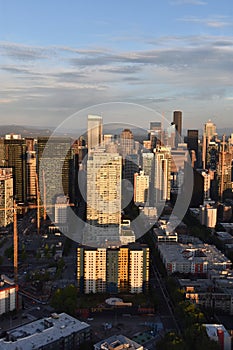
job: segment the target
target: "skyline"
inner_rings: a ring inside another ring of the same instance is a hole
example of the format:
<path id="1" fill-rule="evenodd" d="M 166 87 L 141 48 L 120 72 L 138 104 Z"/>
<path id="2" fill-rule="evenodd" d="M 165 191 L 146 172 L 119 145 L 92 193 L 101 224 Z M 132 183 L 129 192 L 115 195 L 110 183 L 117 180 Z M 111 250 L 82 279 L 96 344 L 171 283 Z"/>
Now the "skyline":
<path id="1" fill-rule="evenodd" d="M 129 1 L 107 4 L 103 1 L 94 4 L 90 1 L 82 2 L 70 1 L 68 5 L 62 0 L 58 5 L 55 1 L 35 3 L 24 2 L 24 4 L 13 1 L 9 4 L 0 0 L 0 124 L 16 124 L 46 127 L 55 126 L 77 111 L 97 104 L 112 102 L 135 103 L 152 109 L 170 120 L 174 110 L 183 110 L 183 127 L 187 129 L 196 128 L 203 129 L 204 123 L 210 119 L 219 127 L 231 127 L 231 112 L 233 105 L 232 70 L 233 55 L 232 32 L 232 7 L 230 1 L 172 0 L 157 4 L 151 0 L 143 3 Z M 136 116 L 135 123 L 140 122 L 140 116 Z"/>

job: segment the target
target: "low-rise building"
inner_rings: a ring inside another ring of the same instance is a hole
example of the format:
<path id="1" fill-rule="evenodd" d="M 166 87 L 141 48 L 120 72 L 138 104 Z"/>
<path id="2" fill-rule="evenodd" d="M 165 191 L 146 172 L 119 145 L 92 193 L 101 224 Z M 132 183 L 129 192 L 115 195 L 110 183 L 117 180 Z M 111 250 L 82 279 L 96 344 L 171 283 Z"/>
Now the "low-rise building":
<path id="1" fill-rule="evenodd" d="M 59 314 L 52 314 L 51 317 L 37 320 L 14 329 L 7 332 L 6 337 L 0 340 L 0 350 L 10 350 L 14 349 L 23 350 L 43 350 L 56 349 L 71 350 L 78 347 L 82 343 L 90 339 L 90 326 L 86 323 L 78 320 L 65 313 Z"/>
<path id="2" fill-rule="evenodd" d="M 4 275 L 1 275 L 0 282 L 0 315 L 14 310 L 17 309 L 18 303 L 18 286 L 10 279 Z"/>
<path id="3" fill-rule="evenodd" d="M 168 273 L 169 274 L 175 273 L 175 272 L 187 274 L 189 273 L 194 274 L 207 274 L 208 270 L 212 269 L 221 270 L 219 271 L 225 270 L 231 267 L 231 261 L 222 254 L 215 246 L 202 243 L 203 244 L 197 244 L 165 243 L 158 244 L 158 249 L 163 262 Z"/>
<path id="4" fill-rule="evenodd" d="M 129 350 L 146 350 L 146 348 L 145 347 L 126 337 L 122 335 L 115 335 L 99 342 L 94 345 L 94 350 L 120 350 L 125 349 L 127 348 Z"/>
<path id="5" fill-rule="evenodd" d="M 231 350 L 231 337 L 230 335 L 222 324 L 204 324 L 204 326 L 208 335 L 210 339 L 214 340 L 220 344 L 220 349 L 223 350 Z"/>

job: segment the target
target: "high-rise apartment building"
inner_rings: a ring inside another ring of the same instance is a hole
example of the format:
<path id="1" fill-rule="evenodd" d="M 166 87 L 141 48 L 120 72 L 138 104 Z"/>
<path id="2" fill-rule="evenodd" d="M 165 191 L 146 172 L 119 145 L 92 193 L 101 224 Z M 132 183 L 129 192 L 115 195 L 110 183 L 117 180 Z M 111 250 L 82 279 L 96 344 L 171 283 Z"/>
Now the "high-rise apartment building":
<path id="1" fill-rule="evenodd" d="M 122 168 L 121 163 L 122 157 L 117 153 L 93 152 L 93 154 L 88 157 L 87 166 L 87 222 L 93 225 L 115 225 L 119 226 L 121 221 L 121 174 Z"/>
<path id="2" fill-rule="evenodd" d="M 37 179 L 36 181 L 37 171 L 36 173 L 37 167 L 36 152 L 32 150 L 26 152 L 26 159 L 27 187 L 27 201 L 36 200 L 37 193 L 36 184 Z"/>
<path id="3" fill-rule="evenodd" d="M 11 223 L 13 222 L 13 210 L 10 210 L 7 208 L 13 208 L 13 179 L 12 168 L 1 168 L 0 166 L 0 208 L 3 209 L 7 209 L 9 210 L 0 210 L 0 227 L 5 227 Z"/>
<path id="4" fill-rule="evenodd" d="M 140 171 L 140 173 L 135 173 L 134 176 L 134 202 L 136 203 L 140 203 L 144 205 L 147 203 L 149 206 L 149 176 L 144 174 L 144 171 Z"/>
<path id="5" fill-rule="evenodd" d="M 162 204 L 167 200 L 170 200 L 170 194 L 171 166 L 171 155 L 170 148 L 166 147 L 157 147 L 154 153 L 155 154 L 154 181 L 154 206 Z"/>
<path id="6" fill-rule="evenodd" d="M 91 293 L 102 293 L 106 292 L 113 293 L 127 292 L 134 293 L 141 293 L 148 290 L 149 280 L 149 248 L 145 245 L 141 245 L 137 243 L 132 243 L 127 246 L 122 246 L 118 248 L 101 248 L 79 247 L 77 250 L 77 278 L 78 288 L 80 292 L 88 294 Z"/>
<path id="7" fill-rule="evenodd" d="M 88 153 L 92 150 L 97 146 L 98 146 L 102 143 L 103 135 L 103 124 L 102 117 L 97 115 L 88 115 L 88 122 L 87 129 L 88 127 L 87 133 Z"/>

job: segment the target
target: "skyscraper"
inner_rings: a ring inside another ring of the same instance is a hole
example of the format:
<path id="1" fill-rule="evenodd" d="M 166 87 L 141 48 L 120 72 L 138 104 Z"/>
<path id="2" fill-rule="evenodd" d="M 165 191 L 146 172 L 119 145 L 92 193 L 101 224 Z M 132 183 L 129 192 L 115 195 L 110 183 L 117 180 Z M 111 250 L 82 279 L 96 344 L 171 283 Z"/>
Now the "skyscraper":
<path id="1" fill-rule="evenodd" d="M 232 193 L 232 153 L 230 152 L 229 151 L 225 141 L 225 136 L 224 134 L 223 141 L 221 146 L 221 150 L 219 153 L 219 160 L 217 166 L 218 189 L 218 192 L 219 198 L 223 200 L 229 192 Z"/>
<path id="2" fill-rule="evenodd" d="M 0 168 L 0 208 L 3 209 L 12 208 L 13 206 L 13 179 L 12 168 Z M 1 210 L 0 213 L 0 227 L 4 227 L 13 222 L 13 210 Z"/>
<path id="3" fill-rule="evenodd" d="M 149 205 L 152 206 L 154 205 L 154 153 L 150 152 L 148 153 L 143 153 L 142 156 L 142 167 L 145 175 L 149 176 Z"/>
<path id="4" fill-rule="evenodd" d="M 88 115 L 88 123 L 87 128 L 88 128 L 87 132 L 88 140 L 87 138 L 88 146 L 88 153 L 96 147 L 102 143 L 103 135 L 103 126 L 102 117 L 97 115 Z"/>
<path id="5" fill-rule="evenodd" d="M 158 205 L 163 204 L 164 201 L 169 200 L 170 200 L 170 190 L 171 168 L 171 155 L 170 148 L 164 147 L 157 147 L 155 151 L 155 157 L 154 184 L 154 206 Z"/>
<path id="6" fill-rule="evenodd" d="M 196 158 L 195 167 L 196 168 L 198 164 L 199 155 L 198 144 L 198 130 L 188 130 L 187 133 L 187 143 L 188 149 L 191 153 L 192 149 L 195 153 Z"/>
<path id="7" fill-rule="evenodd" d="M 121 163 L 122 159 L 118 153 L 93 152 L 93 154 L 88 158 L 87 165 L 87 220 L 90 224 L 97 225 L 120 225 L 121 219 L 121 172 L 122 168 Z"/>
<path id="8" fill-rule="evenodd" d="M 212 157 L 213 159 L 213 154 L 212 150 L 217 144 L 214 139 L 215 136 L 217 136 L 216 127 L 216 125 L 209 120 L 204 126 L 203 138 L 202 145 L 202 165 L 203 169 L 205 169 L 210 167 L 208 163 L 209 163 L 208 158 Z M 209 144 L 212 142 L 212 145 Z M 213 144 L 214 142 L 215 144 L 215 145 Z M 209 155 L 212 154 L 211 156 Z"/>
<path id="9" fill-rule="evenodd" d="M 212 122 L 210 121 L 212 120 L 207 120 L 209 121 L 205 123 L 204 128 L 204 133 L 209 140 L 210 140 L 215 136 L 217 135 L 216 129 L 216 125 Z"/>
<path id="10" fill-rule="evenodd" d="M 26 189 L 27 180 L 26 175 L 26 144 L 25 139 L 21 139 L 20 135 L 6 135 L 6 138 L 4 139 L 5 159 L 5 166 L 11 167 L 13 171 L 14 187 L 14 193 L 15 199 L 19 202 L 24 202 L 26 199 L 27 190 Z"/>
<path id="11" fill-rule="evenodd" d="M 36 200 L 37 191 L 36 188 L 36 166 L 37 168 L 36 159 L 36 152 L 31 150 L 26 152 L 26 158 L 27 178 L 27 201 Z"/>
<path id="12" fill-rule="evenodd" d="M 134 202 L 144 204 L 145 206 L 146 202 L 149 206 L 149 201 L 148 197 L 149 193 L 149 176 L 144 174 L 144 171 L 140 171 L 139 175 L 138 173 L 135 173 L 134 176 Z"/>
<path id="13" fill-rule="evenodd" d="M 124 161 L 126 156 L 132 154 L 134 149 L 134 139 L 132 131 L 129 129 L 125 129 L 121 132 L 120 139 L 120 153 L 122 156 Z"/>
<path id="14" fill-rule="evenodd" d="M 71 139 L 63 137 L 55 137 L 51 138 L 45 137 L 39 137 L 37 143 L 38 165 L 37 163 L 39 176 L 41 187 L 41 196 L 43 200 L 43 195 L 44 186 L 46 189 L 46 204 L 54 204 L 56 199 L 57 195 L 63 194 L 70 197 L 71 176 L 71 172 L 73 156 L 71 149 Z M 62 177 L 62 186 L 59 187 L 56 179 L 56 175 Z M 53 209 L 48 208 L 48 212 L 51 214 Z M 48 140 L 50 142 L 47 144 Z M 65 154 L 67 156 L 62 156 Z M 42 182 L 45 180 L 45 183 Z"/>
<path id="15" fill-rule="evenodd" d="M 162 143 L 162 123 L 160 122 L 150 122 L 149 138 L 149 139 L 151 142 L 151 149 L 153 150 L 157 145 L 161 145 Z"/>
<path id="16" fill-rule="evenodd" d="M 174 111 L 173 114 L 173 122 L 175 125 L 176 133 L 175 144 L 176 148 L 181 141 L 182 131 L 182 111 Z"/>

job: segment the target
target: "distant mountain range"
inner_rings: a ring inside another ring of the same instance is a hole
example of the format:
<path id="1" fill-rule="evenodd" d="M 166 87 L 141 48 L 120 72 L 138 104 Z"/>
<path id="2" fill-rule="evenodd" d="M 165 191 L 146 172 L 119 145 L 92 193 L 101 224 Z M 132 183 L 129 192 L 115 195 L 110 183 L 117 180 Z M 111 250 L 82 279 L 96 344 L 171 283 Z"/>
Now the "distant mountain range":
<path id="1" fill-rule="evenodd" d="M 53 132 L 56 129 L 53 127 L 43 128 L 35 126 L 29 126 L 17 125 L 13 124 L 11 125 L 4 125 L 0 126 L 0 137 L 2 137 L 9 133 L 19 134 L 23 137 L 35 137 L 35 138 L 39 136 L 50 136 Z M 108 125 L 108 128 L 104 128 L 104 132 L 105 134 L 110 133 L 119 135 L 124 128 L 120 127 L 120 124 L 118 128 L 117 129 L 116 125 L 112 127 L 112 130 Z M 233 128 L 220 128 L 222 129 L 217 129 L 217 132 L 219 136 L 223 135 L 224 133 L 227 137 L 230 136 L 232 132 L 233 134 Z M 146 133 L 146 129 L 138 128 L 134 128 L 136 129 L 131 129 L 132 133 L 136 136 L 137 135 L 145 135 Z M 75 136 L 74 130 L 67 130 L 64 130 L 64 133 L 60 135 L 69 136 L 71 136 L 69 137 Z M 187 130 L 183 128 L 183 136 L 185 137 L 187 134 Z M 203 132 L 203 130 L 199 130 L 199 136 L 201 136 Z M 86 130 L 82 130 L 82 133 L 85 134 Z"/>
<path id="2" fill-rule="evenodd" d="M 6 135 L 7 134 L 11 134 L 11 133 L 15 134 L 19 134 L 23 137 L 30 137 L 45 136 L 50 136 L 54 128 L 51 127 L 51 128 L 44 129 L 39 127 L 33 126 L 26 126 L 11 124 L 13 125 L 1 125 L 0 128 L 0 136 L 2 137 Z"/>

